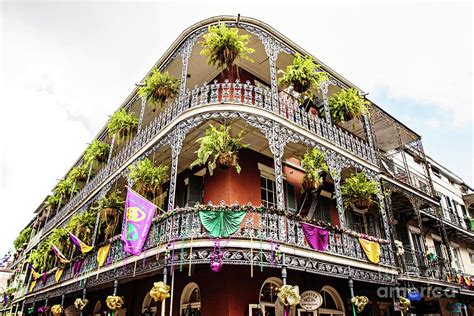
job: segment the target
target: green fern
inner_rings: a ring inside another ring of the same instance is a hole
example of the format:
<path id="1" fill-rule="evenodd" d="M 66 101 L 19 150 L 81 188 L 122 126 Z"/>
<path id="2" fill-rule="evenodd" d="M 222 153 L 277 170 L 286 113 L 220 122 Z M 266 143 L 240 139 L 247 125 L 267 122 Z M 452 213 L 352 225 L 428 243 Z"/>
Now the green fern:
<path id="1" fill-rule="evenodd" d="M 110 145 L 106 143 L 99 140 L 94 140 L 87 148 L 85 151 L 84 156 L 84 160 L 87 165 L 94 164 L 98 162 L 104 162 L 107 160 L 110 149 Z"/>
<path id="2" fill-rule="evenodd" d="M 31 227 L 26 227 L 28 228 L 23 229 L 13 243 L 16 250 L 17 250 L 22 247 L 23 247 L 24 244 L 28 243 L 31 235 L 32 229 Z"/>
<path id="3" fill-rule="evenodd" d="M 134 189 L 139 193 L 143 195 L 148 198 L 155 198 L 161 191 L 161 184 L 167 180 L 168 176 L 168 166 L 162 165 L 157 166 L 149 159 L 147 158 L 138 162 L 134 165 L 129 166 L 129 175 L 130 179 L 134 182 Z"/>
<path id="4" fill-rule="evenodd" d="M 200 146 L 197 152 L 197 158 L 190 166 L 190 168 L 208 163 L 207 164 L 211 177 L 218 164 L 230 166 L 234 166 L 238 174 L 242 170 L 238 162 L 238 150 L 248 147 L 248 144 L 242 144 L 242 130 L 235 139 L 230 135 L 231 128 L 222 125 L 219 130 L 212 125 L 211 125 L 205 130 L 205 135 L 197 140 Z"/>
<path id="5" fill-rule="evenodd" d="M 251 36 L 247 34 L 243 35 L 239 35 L 239 30 L 236 28 L 228 28 L 224 23 L 220 23 L 216 25 L 209 26 L 208 31 L 204 36 L 204 41 L 199 43 L 203 46 L 200 54 L 207 57 L 207 63 L 211 66 L 217 66 L 218 69 L 224 68 L 228 70 L 232 70 L 236 59 L 242 58 L 250 62 L 254 62 L 248 55 L 255 52 L 255 50 L 247 46 Z"/>
<path id="6" fill-rule="evenodd" d="M 322 174 L 324 172 L 328 172 L 329 169 L 325 161 L 325 154 L 314 147 L 312 150 L 305 153 L 301 162 L 302 167 L 305 169 L 305 173 L 303 181 L 304 186 L 307 186 L 308 189 L 317 189 L 323 181 Z"/>
<path id="7" fill-rule="evenodd" d="M 165 105 L 166 101 L 177 96 L 179 92 L 180 80 L 175 78 L 167 71 L 162 73 L 156 69 L 152 69 L 152 74 L 145 79 L 145 85 L 139 88 L 138 93 L 141 96 L 147 99 L 148 103 L 152 108 L 156 108 L 160 109 Z"/>
<path id="8" fill-rule="evenodd" d="M 350 120 L 355 117 L 356 118 L 360 118 L 364 115 L 368 115 L 369 113 L 368 108 L 369 102 L 359 95 L 359 92 L 355 89 L 351 88 L 349 89 L 343 89 L 339 92 L 329 96 L 328 101 L 329 109 L 333 122 L 338 123 L 342 123 Z"/>
<path id="9" fill-rule="evenodd" d="M 138 126 L 138 119 L 132 113 L 128 113 L 124 108 L 122 108 L 113 113 L 107 124 L 107 128 L 110 134 L 111 135 L 116 137 L 117 143 L 121 143 L 124 139 L 128 141 L 133 135 L 132 135 L 136 130 Z"/>
<path id="10" fill-rule="evenodd" d="M 297 52 L 296 55 L 291 65 L 287 66 L 286 71 L 279 70 L 284 75 L 278 79 L 278 84 L 285 86 L 292 86 L 295 91 L 312 100 L 314 96 L 310 90 L 315 88 L 319 89 L 321 83 L 329 80 L 326 72 L 318 71 L 319 65 L 315 64 L 314 60 L 308 56 L 304 58 Z"/>
<path id="11" fill-rule="evenodd" d="M 380 193 L 377 182 L 371 180 L 362 172 L 353 175 L 345 180 L 341 187 L 341 193 L 345 206 L 349 206 L 353 199 L 370 199 L 373 203 L 372 196 L 377 195 Z"/>

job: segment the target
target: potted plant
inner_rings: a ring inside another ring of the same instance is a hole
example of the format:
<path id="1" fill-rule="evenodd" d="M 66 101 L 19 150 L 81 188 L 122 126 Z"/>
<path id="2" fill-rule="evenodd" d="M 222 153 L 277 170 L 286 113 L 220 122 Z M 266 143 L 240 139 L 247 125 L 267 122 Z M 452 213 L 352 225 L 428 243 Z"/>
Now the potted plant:
<path id="1" fill-rule="evenodd" d="M 48 196 L 45 202 L 46 209 L 48 209 L 48 212 L 51 217 L 52 213 L 56 211 L 58 207 L 64 205 L 64 199 L 61 199 L 61 198 L 58 194 L 54 193 L 52 195 Z"/>
<path id="2" fill-rule="evenodd" d="M 70 196 L 75 194 L 78 192 L 78 188 L 75 184 L 75 180 L 69 177 L 66 177 L 58 182 L 54 191 L 56 195 L 61 196 L 63 201 L 69 200 Z"/>
<path id="3" fill-rule="evenodd" d="M 67 231 L 72 233 L 80 239 L 87 244 L 90 244 L 92 237 L 95 225 L 97 215 L 97 211 L 93 210 L 87 210 L 83 213 L 74 215 L 65 226 Z"/>
<path id="4" fill-rule="evenodd" d="M 85 182 L 87 179 L 89 171 L 89 164 L 84 163 L 79 166 L 76 166 L 72 168 L 67 177 L 74 180 L 75 181 L 81 182 Z"/>
<path id="5" fill-rule="evenodd" d="M 162 165 L 156 166 L 150 159 L 146 158 L 129 167 L 129 175 L 130 179 L 134 182 L 134 189 L 140 194 L 148 198 L 153 199 L 158 196 L 161 192 L 161 184 L 167 180 L 168 176 L 168 166 Z"/>
<path id="6" fill-rule="evenodd" d="M 364 115 L 369 113 L 368 108 L 369 102 L 362 97 L 356 89 L 351 88 L 349 89 L 342 89 L 340 92 L 330 95 L 328 99 L 329 110 L 331 115 L 332 120 L 336 123 L 341 123 L 352 120 L 354 118 L 360 118 Z"/>
<path id="7" fill-rule="evenodd" d="M 474 230 L 474 219 L 469 216 L 466 215 L 464 218 L 466 224 L 468 228 L 468 229 L 473 230 Z"/>
<path id="8" fill-rule="evenodd" d="M 242 144 L 242 130 L 235 139 L 230 133 L 231 129 L 230 126 L 221 126 L 219 130 L 211 124 L 205 131 L 205 135 L 197 140 L 200 146 L 197 152 L 197 158 L 190 166 L 190 168 L 208 163 L 207 164 L 211 177 L 215 168 L 218 167 L 224 169 L 234 167 L 239 174 L 242 169 L 238 163 L 238 150 L 249 146 L 246 144 Z"/>
<path id="9" fill-rule="evenodd" d="M 322 184 L 325 176 L 329 169 L 325 161 L 325 154 L 314 147 L 312 150 L 306 152 L 303 157 L 301 161 L 301 166 L 305 169 L 305 173 L 302 185 L 306 192 L 310 192 L 318 190 Z"/>
<path id="10" fill-rule="evenodd" d="M 162 73 L 156 69 L 152 69 L 152 74 L 145 79 L 145 85 L 139 88 L 138 93 L 141 96 L 147 99 L 147 100 L 154 111 L 158 108 L 162 108 L 168 99 L 176 97 L 179 92 L 180 80 L 175 78 L 168 72 L 164 72 Z"/>
<path id="11" fill-rule="evenodd" d="M 107 124 L 107 128 L 110 134 L 111 135 L 116 137 L 117 144 L 124 140 L 128 141 L 132 134 L 137 130 L 138 124 L 138 120 L 132 113 L 128 113 L 125 109 L 126 108 L 122 108 L 113 113 Z"/>
<path id="12" fill-rule="evenodd" d="M 208 58 L 207 61 L 208 65 L 215 66 L 220 69 L 222 68 L 230 73 L 234 73 L 238 69 L 234 62 L 238 59 L 242 58 L 250 62 L 254 62 L 248 55 L 255 52 L 255 50 L 247 46 L 251 35 L 239 35 L 239 30 L 236 28 L 228 28 L 223 22 L 216 25 L 209 26 L 208 31 L 204 36 L 204 41 L 199 43 L 203 46 L 200 54 Z"/>
<path id="13" fill-rule="evenodd" d="M 13 243 L 16 250 L 17 250 L 21 249 L 24 245 L 26 242 L 26 245 L 29 241 L 31 235 L 32 229 L 31 227 L 26 227 L 28 228 L 23 229 Z"/>
<path id="14" fill-rule="evenodd" d="M 100 213 L 100 221 L 99 229 L 103 234 L 105 242 L 114 236 L 116 230 L 124 209 L 125 204 L 125 200 L 119 190 L 113 192 L 99 200 L 96 208 Z"/>
<path id="15" fill-rule="evenodd" d="M 329 80 L 329 79 L 326 73 L 322 71 L 318 71 L 319 65 L 315 64 L 314 60 L 308 56 L 304 58 L 297 52 L 292 64 L 286 67 L 286 71 L 280 70 L 279 72 L 284 74 L 277 80 L 280 85 L 293 87 L 293 90 L 301 94 L 301 101 L 305 98 L 312 100 L 313 96 L 311 90 L 315 88 L 318 89 L 321 83 Z"/>
<path id="16" fill-rule="evenodd" d="M 374 203 L 373 196 L 379 194 L 378 186 L 376 182 L 367 178 L 367 176 L 362 172 L 351 175 L 353 176 L 347 178 L 341 186 L 341 192 L 344 203 L 346 207 L 352 204 L 357 208 L 362 210 L 367 209 Z"/>
<path id="17" fill-rule="evenodd" d="M 88 165 L 92 163 L 93 165 L 96 161 L 102 163 L 107 161 L 108 156 L 110 149 L 110 145 L 106 143 L 96 139 L 89 145 L 85 151 L 84 156 L 84 160 L 87 165 Z"/>

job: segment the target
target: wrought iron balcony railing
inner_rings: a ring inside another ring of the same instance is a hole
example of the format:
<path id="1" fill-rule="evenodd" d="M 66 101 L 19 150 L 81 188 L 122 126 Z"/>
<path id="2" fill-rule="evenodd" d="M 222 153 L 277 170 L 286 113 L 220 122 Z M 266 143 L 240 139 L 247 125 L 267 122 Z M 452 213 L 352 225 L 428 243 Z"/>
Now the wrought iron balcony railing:
<path id="1" fill-rule="evenodd" d="M 232 237 L 232 241 L 241 240 L 246 240 L 245 247 L 251 247 L 249 243 L 253 242 L 255 262 L 259 262 L 259 255 L 258 250 L 262 242 L 283 245 L 305 250 L 314 251 L 306 242 L 300 222 L 285 215 L 267 212 L 253 212 L 248 212 L 240 227 Z M 175 248 L 174 257 L 168 260 L 171 265 L 173 261 L 176 266 L 189 258 L 181 258 L 182 253 L 180 248 L 183 243 L 193 241 L 194 243 L 204 240 L 209 240 L 209 247 L 213 247 L 211 238 L 202 226 L 198 212 L 191 210 L 177 212 L 166 218 L 155 218 L 144 246 L 144 252 L 158 246 L 171 245 Z M 360 262 L 370 263 L 369 262 L 357 238 L 348 233 L 338 232 L 329 229 L 329 239 L 327 250 L 323 253 L 356 260 Z M 111 249 L 106 260 L 106 265 L 113 264 L 116 269 L 126 263 L 129 255 L 122 250 L 122 242 L 117 235 L 113 240 Z M 97 248 L 87 254 L 82 265 L 80 275 L 93 275 L 98 272 L 97 259 Z M 388 242 L 381 244 L 380 264 L 387 266 L 394 267 L 394 255 Z M 54 273 L 49 274 L 44 285 L 40 280 L 36 286 L 35 291 L 52 285 L 56 282 Z M 61 276 L 60 283 L 74 277 L 72 269 L 70 265 Z M 355 266 L 360 265 L 354 261 Z M 211 258 L 200 258 L 206 260 Z"/>
<path id="2" fill-rule="evenodd" d="M 434 279 L 447 282 L 448 280 L 448 275 L 452 270 L 449 265 L 449 261 L 443 258 L 438 257 L 433 260 L 428 260 L 426 253 L 418 251 L 405 247 L 404 260 L 404 272 L 409 275 L 422 277 Z"/>
<path id="3" fill-rule="evenodd" d="M 358 138 L 337 126 L 328 124 L 325 120 L 303 110 L 295 99 L 282 93 L 278 104 L 272 104 L 270 89 L 253 85 L 248 82 L 244 84 L 239 82 L 233 83 L 225 82 L 220 84 L 216 81 L 212 84 L 205 84 L 188 91 L 182 99 L 177 99 L 169 106 L 164 109 L 138 134 L 100 170 L 96 176 L 77 194 L 51 219 L 46 223 L 43 231 L 46 233 L 57 225 L 59 221 L 72 211 L 108 177 L 124 164 L 128 159 L 173 121 L 182 113 L 190 109 L 203 106 L 229 103 L 268 111 L 326 140 L 331 142 L 352 154 L 369 162 L 375 164 L 376 158 L 374 151 L 364 140 Z"/>
<path id="4" fill-rule="evenodd" d="M 425 176 L 418 173 L 412 170 L 408 170 L 404 167 L 402 165 L 398 164 L 393 160 L 386 157 L 381 157 L 382 164 L 391 177 L 406 184 L 419 190 L 428 195 L 431 195 L 431 192 L 429 184 L 429 179 Z"/>

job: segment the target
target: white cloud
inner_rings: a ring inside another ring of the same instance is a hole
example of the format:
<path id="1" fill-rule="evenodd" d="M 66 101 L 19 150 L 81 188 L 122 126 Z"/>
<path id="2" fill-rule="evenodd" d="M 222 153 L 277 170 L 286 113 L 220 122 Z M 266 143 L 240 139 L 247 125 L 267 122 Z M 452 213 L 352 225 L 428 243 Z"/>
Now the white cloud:
<path id="1" fill-rule="evenodd" d="M 448 115 L 442 118 L 431 118 L 424 123 L 436 127 L 440 120 L 449 119 L 454 126 L 472 125 L 472 24 L 471 7 L 467 4 L 363 4 L 278 3 L 243 5 L 220 3 L 104 3 L 70 2 L 66 3 L 20 4 L 16 3 L 2 4 L 2 80 L 0 156 L 2 160 L 0 174 L 0 197 L 4 212 L 13 215 L 10 221 L 0 221 L 1 240 L 0 253 L 4 251 L 60 176 L 63 175 L 98 131 L 113 111 L 182 31 L 195 22 L 215 15 L 239 13 L 262 20 L 275 28 L 367 92 L 373 91 L 380 86 L 387 87 L 391 98 L 415 100 L 441 110 Z"/>

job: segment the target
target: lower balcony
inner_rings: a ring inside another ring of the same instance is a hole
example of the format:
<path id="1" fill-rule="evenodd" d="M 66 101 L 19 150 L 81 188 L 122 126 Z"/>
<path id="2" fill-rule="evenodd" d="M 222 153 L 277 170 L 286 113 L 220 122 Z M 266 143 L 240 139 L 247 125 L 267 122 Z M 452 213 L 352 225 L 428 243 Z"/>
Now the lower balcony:
<path id="1" fill-rule="evenodd" d="M 93 283 L 105 271 L 112 271 L 116 276 L 131 277 L 119 271 L 129 271 L 127 265 L 132 265 L 133 277 L 138 263 L 139 269 L 155 269 L 155 273 L 164 265 L 181 270 L 193 264 L 209 264 L 213 247 L 218 239 L 222 252 L 224 264 L 251 265 L 255 270 L 265 267 L 280 267 L 284 265 L 291 269 L 345 278 L 352 276 L 360 281 L 378 283 L 393 283 L 397 272 L 394 266 L 394 257 L 388 241 L 356 233 L 348 230 L 343 231 L 320 221 L 316 224 L 327 229 L 327 249 L 318 251 L 309 245 L 301 224 L 301 218 L 292 213 L 287 213 L 273 209 L 256 208 L 248 206 L 212 206 L 213 210 L 229 212 L 242 211 L 246 213 L 240 225 L 232 236 L 220 239 L 212 238 L 201 222 L 199 212 L 211 208 L 205 205 L 181 208 L 162 214 L 154 219 L 144 246 L 142 255 L 138 257 L 124 253 L 120 236 L 116 236 L 110 240 L 111 246 L 103 267 L 99 269 L 97 261 L 98 246 L 83 258 L 77 257 L 66 267 L 59 280 L 55 279 L 55 269 L 49 271 L 42 280 L 38 279 L 36 286 L 32 289 L 33 295 L 44 293 L 55 287 L 70 284 L 80 287 L 87 278 Z M 362 247 L 359 238 L 376 243 L 380 246 L 379 264 L 371 263 Z"/>

